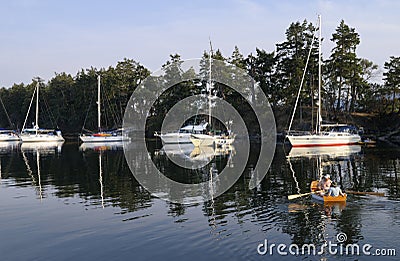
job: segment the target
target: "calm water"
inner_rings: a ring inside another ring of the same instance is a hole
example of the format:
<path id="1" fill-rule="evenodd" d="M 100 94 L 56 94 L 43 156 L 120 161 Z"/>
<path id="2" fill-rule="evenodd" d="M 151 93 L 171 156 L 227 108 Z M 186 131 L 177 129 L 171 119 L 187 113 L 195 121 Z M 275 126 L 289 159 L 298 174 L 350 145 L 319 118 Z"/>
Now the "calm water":
<path id="1" fill-rule="evenodd" d="M 337 233 L 345 233 L 347 237 L 346 244 L 373 245 L 372 251 L 377 248 L 395 249 L 399 252 L 400 232 L 400 183 L 398 175 L 400 168 L 400 149 L 381 145 L 373 148 L 356 146 L 324 151 L 291 151 L 278 144 L 275 157 L 268 174 L 257 189 L 251 191 L 248 187 L 253 165 L 257 158 L 257 146 L 253 146 L 253 153 L 245 172 L 234 186 L 220 197 L 204 203 L 188 205 L 172 204 L 151 196 L 134 178 L 126 164 L 122 148 L 118 144 L 113 146 L 81 147 L 76 143 L 66 143 L 61 146 L 43 147 L 20 145 L 1 145 L 0 150 L 0 251 L 2 260 L 70 260 L 74 258 L 82 260 L 227 260 L 279 259 L 296 260 L 377 260 L 371 256 L 332 255 L 326 250 L 319 255 L 280 256 L 275 249 L 272 256 L 268 254 L 262 256 L 257 253 L 257 247 L 267 239 L 269 244 L 298 244 L 314 244 L 319 247 L 326 242 L 337 242 Z M 322 173 L 329 173 L 344 189 L 385 192 L 385 196 L 349 195 L 346 205 L 323 205 L 307 197 L 288 201 L 287 194 L 309 192 L 309 183 Z M 183 170 L 171 163 L 158 142 L 147 145 L 154 163 L 170 177 L 183 182 L 192 183 L 207 180 L 210 168 L 216 172 L 235 163 L 235 150 L 220 153 L 202 170 L 193 171 Z M 138 160 L 138 168 L 145 170 L 148 163 L 144 154 L 142 160 Z M 400 253 L 396 257 L 385 257 L 380 260 L 397 260 Z M 186 156 L 194 156 L 189 148 Z"/>

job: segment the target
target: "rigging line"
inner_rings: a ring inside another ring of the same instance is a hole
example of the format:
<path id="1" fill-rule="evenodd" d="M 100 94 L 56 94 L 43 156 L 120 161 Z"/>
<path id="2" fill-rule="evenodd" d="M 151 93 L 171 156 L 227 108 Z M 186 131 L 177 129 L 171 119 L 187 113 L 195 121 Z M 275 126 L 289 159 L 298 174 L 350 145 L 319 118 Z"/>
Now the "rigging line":
<path id="1" fill-rule="evenodd" d="M 190 133 L 194 133 L 194 128 L 196 124 L 197 120 L 197 117 L 201 106 L 199 105 L 197 109 L 196 116 L 195 114 L 194 124 L 192 126 L 192 132 Z"/>
<path id="2" fill-rule="evenodd" d="M 111 102 L 109 96 L 105 94 L 105 95 L 107 102 L 108 105 L 110 109 L 109 108 L 111 116 L 114 122 L 114 125 L 118 127 L 119 120 L 120 120 L 118 116 L 118 115 L 114 109 L 111 105 Z"/>
<path id="3" fill-rule="evenodd" d="M 36 90 L 36 88 L 35 88 L 31 99 L 30 106 L 29 104 L 28 112 L 24 121 L 24 123 L 22 129 L 23 131 L 25 128 L 25 127 L 29 114 L 29 113 L 31 109 L 32 104 L 35 96 Z"/>
<path id="4" fill-rule="evenodd" d="M 310 48 L 306 62 L 302 77 L 299 89 L 297 95 L 295 104 L 290 122 L 288 130 L 288 133 L 291 133 L 290 132 L 294 118 L 294 117 L 297 107 L 300 95 L 304 80 L 309 61 L 313 47 L 314 42 L 315 38 L 315 32 L 317 31 L 317 27 L 313 33 L 313 37 L 311 43 Z"/>
<path id="5" fill-rule="evenodd" d="M 122 122 L 122 120 L 120 116 L 117 112 L 118 111 L 116 107 L 117 107 L 117 102 L 113 103 L 111 103 L 111 99 L 110 99 L 109 95 L 106 96 L 108 96 L 107 98 L 110 109 L 110 110 L 112 113 L 113 118 L 115 126 L 118 128 L 119 125 L 120 127 L 120 122 Z M 114 106 L 110 106 L 113 104 L 114 104 Z"/>
<path id="6" fill-rule="evenodd" d="M 89 104 L 86 114 L 83 125 L 81 131 L 81 135 L 85 129 L 85 124 L 88 117 L 88 116 L 90 109 L 93 99 L 93 95 L 91 95 L 90 103 Z"/>
<path id="7" fill-rule="evenodd" d="M 55 118 L 50 109 L 50 106 L 49 106 L 47 101 L 43 96 L 42 100 L 43 100 L 45 105 L 44 107 L 46 111 L 46 112 L 49 116 L 50 121 L 52 126 L 56 126 L 58 129 L 58 126 L 56 122 Z"/>
<path id="8" fill-rule="evenodd" d="M 5 112 L 7 118 L 11 127 L 14 129 L 15 129 L 15 127 L 14 123 L 12 123 L 8 113 L 1 97 L 0 95 L 0 102 Z"/>

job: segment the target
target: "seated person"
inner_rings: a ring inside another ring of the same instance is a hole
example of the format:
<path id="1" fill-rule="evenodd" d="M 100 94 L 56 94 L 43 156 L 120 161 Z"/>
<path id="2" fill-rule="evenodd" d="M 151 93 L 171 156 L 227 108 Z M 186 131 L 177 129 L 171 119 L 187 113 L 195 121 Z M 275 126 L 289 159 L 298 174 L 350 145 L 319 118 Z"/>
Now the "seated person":
<path id="1" fill-rule="evenodd" d="M 323 191 L 318 194 L 323 195 L 328 191 L 331 186 L 332 182 L 330 179 L 330 175 L 328 174 L 322 177 L 317 186 L 317 190 Z"/>
<path id="2" fill-rule="evenodd" d="M 340 195 L 340 196 L 344 196 L 343 192 L 341 190 L 337 185 L 336 182 L 332 182 L 331 186 L 328 191 L 327 195 L 330 196 L 336 197 Z"/>

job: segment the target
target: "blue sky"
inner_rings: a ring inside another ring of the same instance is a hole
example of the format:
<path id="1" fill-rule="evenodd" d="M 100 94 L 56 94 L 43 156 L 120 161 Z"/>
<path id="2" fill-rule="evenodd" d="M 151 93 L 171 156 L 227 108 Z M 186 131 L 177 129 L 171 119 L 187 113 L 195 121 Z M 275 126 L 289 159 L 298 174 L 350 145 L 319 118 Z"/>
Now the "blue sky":
<path id="1" fill-rule="evenodd" d="M 152 71 L 158 70 L 168 59 L 170 54 L 179 53 L 183 59 L 198 58 L 209 47 L 208 40 L 210 36 L 215 48 L 219 48 L 225 56 L 230 56 L 236 44 L 244 55 L 254 52 L 256 47 L 270 51 L 275 51 L 275 44 L 285 40 L 285 31 L 292 22 L 307 20 L 316 23 L 317 14 L 322 14 L 324 43 L 323 50 L 325 59 L 334 45 L 328 40 L 342 19 L 360 34 L 361 43 L 357 51 L 359 56 L 371 60 L 383 68 L 383 64 L 392 56 L 400 56 L 400 2 L 384 0 L 357 1 L 353 0 L 341 1 L 306 0 L 290 1 L 281 0 L 251 1 L 240 0 L 224 1 L 135 1 L 73 0 L 65 1 L 43 0 L 1 0 L 0 5 L 0 86 L 8 87 L 15 83 L 30 83 L 33 77 L 40 76 L 47 81 L 57 72 L 65 72 L 75 75 L 81 68 L 113 66 L 125 57 L 136 60 Z"/>

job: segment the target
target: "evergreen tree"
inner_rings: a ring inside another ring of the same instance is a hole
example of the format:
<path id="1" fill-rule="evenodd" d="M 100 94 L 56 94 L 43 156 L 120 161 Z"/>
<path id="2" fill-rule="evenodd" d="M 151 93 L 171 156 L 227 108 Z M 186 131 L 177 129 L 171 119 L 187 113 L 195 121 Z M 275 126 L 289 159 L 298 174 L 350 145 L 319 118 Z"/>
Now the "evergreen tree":
<path id="1" fill-rule="evenodd" d="M 272 107 L 276 107 L 279 101 L 283 98 L 281 93 L 274 81 L 273 75 L 276 63 L 275 55 L 274 52 L 268 53 L 264 50 L 256 48 L 256 57 L 251 54 L 245 60 L 248 73 L 259 85 L 262 90 L 267 97 L 272 106 Z"/>
<path id="2" fill-rule="evenodd" d="M 388 94 L 391 93 L 392 105 L 391 113 L 392 112 L 393 113 L 397 108 L 398 110 L 397 102 L 398 100 L 397 93 L 400 87 L 400 57 L 397 57 L 391 56 L 389 61 L 385 62 L 384 67 L 385 71 L 383 75 L 384 75 L 384 82 L 386 89 L 387 87 Z"/>
<path id="3" fill-rule="evenodd" d="M 315 95 L 311 94 L 311 90 L 317 89 L 312 87 L 316 85 L 318 70 L 318 41 L 314 41 L 312 48 L 311 45 L 316 28 L 305 20 L 302 23 L 298 22 L 290 24 L 289 28 L 286 31 L 286 41 L 276 45 L 276 69 L 274 77 L 276 80 L 275 84 L 279 91 L 282 103 L 287 104 L 293 104 L 298 90 L 300 86 L 301 80 L 305 67 L 307 58 L 310 48 L 312 52 L 306 73 L 307 75 L 303 90 L 303 99 Z"/>
<path id="4" fill-rule="evenodd" d="M 336 110 L 338 111 L 342 109 L 349 111 L 354 109 L 354 105 L 357 98 L 358 87 L 360 86 L 362 81 L 361 74 L 362 70 L 359 59 L 356 54 L 356 49 L 360 42 L 359 34 L 356 32 L 354 28 L 351 28 L 342 20 L 336 30 L 332 35 L 331 41 L 332 41 L 336 44 L 332 51 L 330 58 L 327 62 L 328 74 L 329 80 L 328 85 L 331 89 L 331 93 L 335 93 Z"/>

